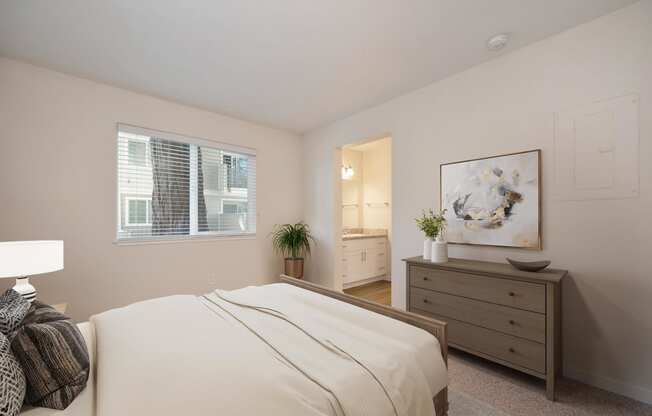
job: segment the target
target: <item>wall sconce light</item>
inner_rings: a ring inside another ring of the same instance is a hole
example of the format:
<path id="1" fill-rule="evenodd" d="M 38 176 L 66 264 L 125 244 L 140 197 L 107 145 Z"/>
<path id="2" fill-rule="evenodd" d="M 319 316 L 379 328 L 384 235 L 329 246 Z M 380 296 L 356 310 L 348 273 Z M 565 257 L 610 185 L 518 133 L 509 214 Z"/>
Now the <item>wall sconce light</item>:
<path id="1" fill-rule="evenodd" d="M 345 166 L 343 164 L 342 169 L 342 179 L 345 180 L 350 180 L 354 175 L 354 171 L 351 165 Z"/>

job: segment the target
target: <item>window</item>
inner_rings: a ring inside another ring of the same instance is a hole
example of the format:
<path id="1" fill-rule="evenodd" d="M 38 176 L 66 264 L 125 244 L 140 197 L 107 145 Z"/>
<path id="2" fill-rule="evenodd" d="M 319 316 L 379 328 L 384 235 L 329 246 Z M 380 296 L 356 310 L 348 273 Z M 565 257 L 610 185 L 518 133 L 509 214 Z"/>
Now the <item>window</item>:
<path id="1" fill-rule="evenodd" d="M 147 142 L 133 138 L 128 141 L 128 159 L 130 164 L 138 166 L 146 166 L 147 162 Z"/>
<path id="2" fill-rule="evenodd" d="M 117 239 L 122 241 L 151 240 L 256 234 L 256 161 L 255 150 L 120 124 L 118 128 L 117 150 L 118 154 L 118 216 Z"/>
<path id="3" fill-rule="evenodd" d="M 246 203 L 238 201 L 230 201 L 224 200 L 222 203 L 222 209 L 223 213 L 230 214 L 239 214 L 246 213 Z"/>
<path id="4" fill-rule="evenodd" d="M 236 200 L 222 200 L 222 213 L 220 217 L 222 222 L 221 225 L 224 229 L 235 230 L 241 229 L 246 225 L 247 205 L 246 201 Z"/>
<path id="5" fill-rule="evenodd" d="M 227 182 L 227 188 L 247 188 L 247 160 L 236 155 L 229 154 L 223 156 L 223 164 L 226 170 Z"/>
<path id="6" fill-rule="evenodd" d="M 127 206 L 126 225 L 131 226 L 147 226 L 151 225 L 151 198 L 127 198 Z"/>

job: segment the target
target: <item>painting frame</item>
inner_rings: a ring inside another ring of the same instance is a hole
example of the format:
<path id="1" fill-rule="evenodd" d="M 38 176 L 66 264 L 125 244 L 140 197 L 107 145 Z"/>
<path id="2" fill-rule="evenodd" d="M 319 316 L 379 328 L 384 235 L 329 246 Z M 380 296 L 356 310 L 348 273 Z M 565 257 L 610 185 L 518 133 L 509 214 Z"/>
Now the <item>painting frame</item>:
<path id="1" fill-rule="evenodd" d="M 443 184 L 444 180 L 443 175 L 444 167 L 447 166 L 487 160 L 511 156 L 516 156 L 531 153 L 536 153 L 537 167 L 536 171 L 537 177 L 537 193 L 538 197 L 537 210 L 537 237 L 535 246 L 524 246 L 476 243 L 447 241 L 450 244 L 465 246 L 490 247 L 513 249 L 532 251 L 539 251 L 543 250 L 542 221 L 542 151 L 540 148 L 483 157 L 444 163 L 441 163 L 439 169 L 439 205 L 440 213 L 444 208 L 444 191 Z"/>

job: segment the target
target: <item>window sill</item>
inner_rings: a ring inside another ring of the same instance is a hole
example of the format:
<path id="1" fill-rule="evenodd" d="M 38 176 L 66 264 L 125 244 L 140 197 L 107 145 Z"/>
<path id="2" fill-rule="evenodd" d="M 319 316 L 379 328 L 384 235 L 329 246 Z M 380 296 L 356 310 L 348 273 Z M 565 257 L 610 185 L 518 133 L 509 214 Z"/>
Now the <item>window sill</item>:
<path id="1" fill-rule="evenodd" d="M 251 233 L 249 234 L 221 234 L 223 235 L 216 234 L 203 236 L 199 235 L 191 236 L 182 236 L 164 237 L 152 238 L 132 239 L 114 240 L 113 245 L 124 246 L 140 245 L 161 244 L 181 243 L 202 242 L 226 241 L 241 240 L 256 240 L 256 233 Z"/>

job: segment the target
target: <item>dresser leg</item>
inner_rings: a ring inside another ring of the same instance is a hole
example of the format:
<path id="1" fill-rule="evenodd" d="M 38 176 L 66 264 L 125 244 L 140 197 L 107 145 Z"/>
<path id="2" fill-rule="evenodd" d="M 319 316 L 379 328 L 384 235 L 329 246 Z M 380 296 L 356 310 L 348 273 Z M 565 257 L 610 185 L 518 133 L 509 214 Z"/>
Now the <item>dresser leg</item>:
<path id="1" fill-rule="evenodd" d="M 555 391 L 555 376 L 553 375 L 549 375 L 546 379 L 546 395 L 547 399 L 551 401 L 555 401 L 556 400 Z"/>

